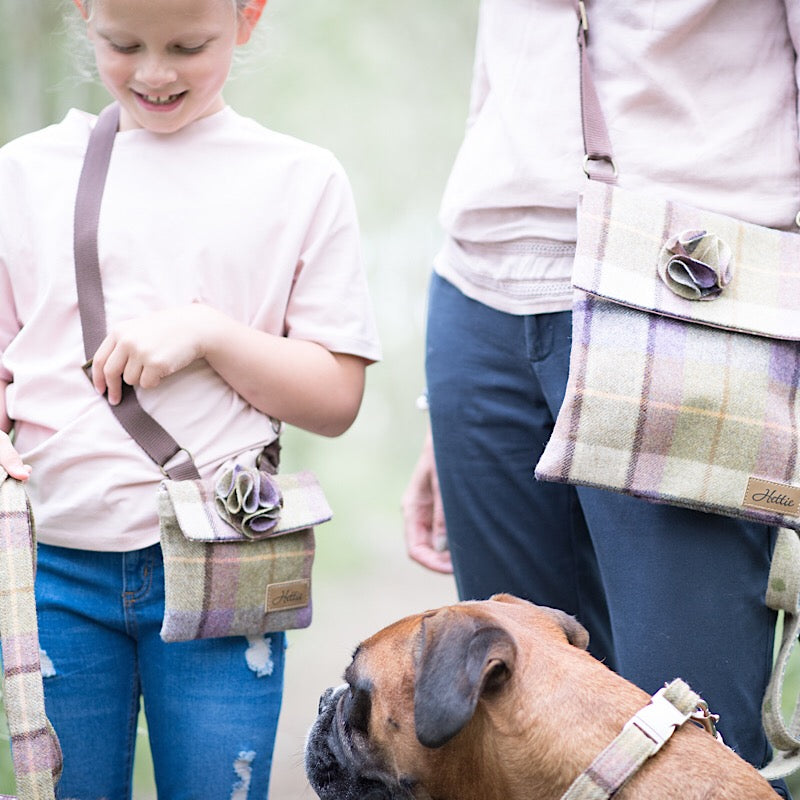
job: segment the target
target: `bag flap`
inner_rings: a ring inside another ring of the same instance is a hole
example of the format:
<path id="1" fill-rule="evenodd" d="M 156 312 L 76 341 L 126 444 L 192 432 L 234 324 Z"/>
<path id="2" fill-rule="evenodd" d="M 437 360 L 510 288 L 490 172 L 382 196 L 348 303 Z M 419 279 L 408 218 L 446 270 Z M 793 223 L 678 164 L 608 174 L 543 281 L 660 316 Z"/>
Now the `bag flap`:
<path id="1" fill-rule="evenodd" d="M 159 490 L 159 504 L 162 515 L 164 505 L 174 513 L 181 531 L 187 539 L 204 542 L 246 541 L 262 541 L 287 533 L 315 526 L 331 519 L 332 512 L 322 489 L 314 474 L 307 471 L 272 476 L 283 496 L 283 505 L 277 526 L 266 535 L 257 539 L 248 537 L 235 529 L 222 519 L 216 510 L 213 486 L 210 481 L 194 480 L 173 481 L 169 480 L 162 481 Z"/>
<path id="2" fill-rule="evenodd" d="M 800 235 L 766 228 L 730 217 L 589 180 L 582 198 L 579 213 L 579 231 L 573 275 L 573 286 L 585 292 L 635 308 L 735 331 L 779 339 L 800 340 Z M 714 299 L 686 299 L 673 292 L 659 275 L 659 265 L 669 241 L 688 232 L 705 232 L 715 235 L 730 251 L 730 281 Z"/>

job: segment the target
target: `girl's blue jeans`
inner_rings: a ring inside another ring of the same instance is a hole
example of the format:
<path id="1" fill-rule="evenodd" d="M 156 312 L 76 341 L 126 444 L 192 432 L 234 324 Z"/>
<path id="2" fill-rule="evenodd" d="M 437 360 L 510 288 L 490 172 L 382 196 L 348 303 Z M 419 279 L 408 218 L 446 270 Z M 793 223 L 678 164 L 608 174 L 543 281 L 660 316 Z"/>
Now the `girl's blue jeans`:
<path id="1" fill-rule="evenodd" d="M 651 503 L 615 493 L 535 481 L 532 471 L 549 437 L 566 388 L 571 335 L 570 312 L 525 316 L 504 314 L 470 299 L 435 274 L 430 287 L 426 361 L 427 383 L 436 461 L 459 597 L 478 600 L 503 591 L 572 613 L 591 633 L 590 651 L 651 694 L 673 678 L 682 677 L 720 716 L 720 729 L 727 744 L 756 767 L 764 764 L 769 754 L 759 710 L 772 664 L 775 613 L 763 603 L 776 530 L 738 520 Z"/>
<path id="2" fill-rule="evenodd" d="M 143 697 L 159 800 L 266 799 L 283 684 L 285 639 L 283 632 L 249 639 L 237 637 L 165 644 L 159 636 L 164 607 L 163 564 L 159 545 L 126 553 L 92 552 L 39 545 L 36 590 L 47 714 L 59 736 L 65 765 L 56 795 L 63 800 L 130 800 L 132 792 L 132 774 L 140 701 Z"/>

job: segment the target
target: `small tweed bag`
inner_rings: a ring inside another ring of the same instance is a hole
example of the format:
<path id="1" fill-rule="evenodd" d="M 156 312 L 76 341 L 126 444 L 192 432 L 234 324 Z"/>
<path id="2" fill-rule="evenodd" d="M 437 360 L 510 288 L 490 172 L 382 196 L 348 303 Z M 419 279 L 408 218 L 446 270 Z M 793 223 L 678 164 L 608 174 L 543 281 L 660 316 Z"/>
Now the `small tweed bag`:
<path id="1" fill-rule="evenodd" d="M 573 330 L 567 391 L 551 437 L 536 467 L 536 478 L 602 488 L 661 502 L 800 530 L 800 466 L 798 456 L 800 357 L 800 236 L 618 188 L 610 145 L 586 58 L 585 15 L 578 31 L 582 69 L 582 97 L 587 183 L 580 205 L 574 273 Z"/>
<path id="2" fill-rule="evenodd" d="M 36 549 L 34 520 L 23 485 L 0 468 L 0 639 L 2 643 L 3 678 L 3 701 L 8 722 L 18 800 L 54 800 L 56 783 L 61 774 L 62 756 L 58 739 L 45 713 L 38 630 L 34 592 L 35 554 Z M 15 800 L 13 795 L 0 795 L 0 800 Z"/>
<path id="3" fill-rule="evenodd" d="M 166 641 L 253 634 L 307 627 L 312 619 L 311 576 L 315 546 L 313 526 L 330 519 L 330 512 L 319 484 L 310 472 L 274 476 L 263 470 L 245 470 L 237 463 L 232 470 L 239 470 L 239 488 L 220 498 L 219 483 L 227 480 L 225 470 L 215 486 L 202 480 L 163 480 L 159 490 L 159 514 L 165 573 L 165 612 L 160 636 Z M 277 503 L 262 503 L 261 508 L 275 523 L 263 535 L 246 523 L 237 522 L 237 515 L 229 515 L 221 508 L 248 498 L 260 495 L 280 499 L 279 515 L 270 513 Z M 263 485 L 255 488 L 253 477 Z"/>
<path id="4" fill-rule="evenodd" d="M 311 575 L 315 546 L 313 526 L 331 519 L 331 511 L 319 484 L 310 472 L 278 476 L 279 441 L 269 444 L 252 464 L 239 459 L 222 465 L 211 481 L 202 480 L 190 455 L 139 404 L 134 388 L 124 383 L 121 403 L 109 407 L 120 423 L 167 477 L 159 486 L 158 506 L 165 575 L 165 613 L 160 637 L 169 642 L 236 635 L 254 635 L 272 631 L 307 627 L 311 621 Z M 119 107 L 113 103 L 101 113 L 90 137 L 76 198 L 74 251 L 78 297 L 86 357 L 90 359 L 106 335 L 106 321 L 97 249 L 97 227 L 104 183 L 119 119 Z"/>

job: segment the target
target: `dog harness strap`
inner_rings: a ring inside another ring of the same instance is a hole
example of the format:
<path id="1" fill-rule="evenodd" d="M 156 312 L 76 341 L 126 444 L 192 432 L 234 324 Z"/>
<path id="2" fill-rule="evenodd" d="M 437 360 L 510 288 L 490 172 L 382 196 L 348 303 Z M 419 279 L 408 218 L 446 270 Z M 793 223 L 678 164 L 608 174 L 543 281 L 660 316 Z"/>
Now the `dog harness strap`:
<path id="1" fill-rule="evenodd" d="M 600 753 L 583 773 L 574 782 L 560 800 L 606 800 L 612 797 L 639 768 L 664 745 L 676 729 L 694 715 L 699 706 L 705 706 L 700 697 L 682 680 L 677 679 L 654 694 L 649 704 L 636 713 L 625 725 L 619 735 Z"/>

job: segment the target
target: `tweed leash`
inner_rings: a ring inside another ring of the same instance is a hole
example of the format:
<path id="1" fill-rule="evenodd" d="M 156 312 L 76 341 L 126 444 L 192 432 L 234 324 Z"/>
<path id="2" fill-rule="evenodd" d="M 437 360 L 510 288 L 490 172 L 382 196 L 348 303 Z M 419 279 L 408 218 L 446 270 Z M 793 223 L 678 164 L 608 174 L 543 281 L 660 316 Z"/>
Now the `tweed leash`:
<path id="1" fill-rule="evenodd" d="M 651 757 L 660 750 L 676 729 L 690 719 L 698 720 L 710 733 L 715 734 L 714 717 L 709 714 L 705 702 L 681 679 L 676 679 L 653 695 L 649 704 L 636 713 L 624 726 L 621 732 L 593 761 L 562 796 L 561 800 L 605 800 L 612 797 L 623 785 Z"/>
<path id="2" fill-rule="evenodd" d="M 783 528 L 779 532 L 772 558 L 765 603 L 774 610 L 784 612 L 782 640 L 770 680 L 762 703 L 762 720 L 767 737 L 773 749 L 773 759 L 759 771 L 769 781 L 787 776 L 800 768 L 800 698 L 796 703 L 791 722 L 787 725 L 781 712 L 784 679 L 789 659 L 800 634 L 800 539 L 797 531 Z"/>
<path id="3" fill-rule="evenodd" d="M 0 467 L 0 634 L 4 676 L 3 695 L 10 734 L 15 777 L 20 800 L 53 800 L 55 796 L 54 786 L 61 773 L 62 757 L 57 737 L 45 714 L 39 643 L 34 592 L 35 550 L 35 529 L 30 507 L 23 485 L 10 477 Z M 7 795 L 0 795 L 0 800 L 12 797 Z"/>

